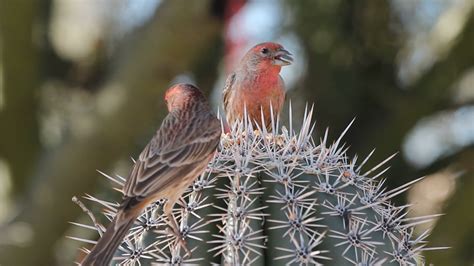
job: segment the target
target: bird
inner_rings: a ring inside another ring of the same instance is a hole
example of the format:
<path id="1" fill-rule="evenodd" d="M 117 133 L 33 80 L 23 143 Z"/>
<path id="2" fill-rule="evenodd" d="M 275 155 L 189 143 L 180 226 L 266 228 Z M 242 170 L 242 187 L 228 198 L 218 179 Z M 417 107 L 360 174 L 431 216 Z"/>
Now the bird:
<path id="1" fill-rule="evenodd" d="M 271 129 L 271 112 L 275 117 L 279 115 L 285 100 L 285 85 L 283 80 L 279 73 L 282 67 L 289 65 L 293 62 L 292 54 L 288 51 L 280 44 L 272 42 L 265 42 L 253 46 L 243 57 L 237 66 L 234 72 L 228 75 L 223 92 L 223 105 L 226 116 L 227 123 L 231 126 L 235 121 L 244 119 L 244 109 L 252 123 L 264 128 Z"/>
<path id="2" fill-rule="evenodd" d="M 130 228 L 146 206 L 161 199 L 167 199 L 163 211 L 174 234 L 179 237 L 178 227 L 172 213 L 173 205 L 200 174 L 204 172 L 208 164 L 213 157 L 220 141 L 221 131 L 221 124 L 212 111 L 207 100 L 198 87 L 182 83 L 170 87 L 165 94 L 166 105 L 169 112 L 152 138 L 140 154 L 133 167 L 123 187 L 123 197 L 122 202 L 115 216 L 103 235 L 82 262 L 81 265 L 95 265 L 99 266 L 108 265 L 113 258 L 115 252 Z M 184 246 L 188 254 L 189 250 Z"/>

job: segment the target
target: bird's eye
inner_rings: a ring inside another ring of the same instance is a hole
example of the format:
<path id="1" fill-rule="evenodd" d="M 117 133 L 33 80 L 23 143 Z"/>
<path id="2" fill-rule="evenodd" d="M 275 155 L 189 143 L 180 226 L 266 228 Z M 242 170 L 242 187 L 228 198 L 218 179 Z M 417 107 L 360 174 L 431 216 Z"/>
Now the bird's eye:
<path id="1" fill-rule="evenodd" d="M 269 51 L 268 48 L 262 48 L 261 51 L 262 54 L 268 54 Z"/>

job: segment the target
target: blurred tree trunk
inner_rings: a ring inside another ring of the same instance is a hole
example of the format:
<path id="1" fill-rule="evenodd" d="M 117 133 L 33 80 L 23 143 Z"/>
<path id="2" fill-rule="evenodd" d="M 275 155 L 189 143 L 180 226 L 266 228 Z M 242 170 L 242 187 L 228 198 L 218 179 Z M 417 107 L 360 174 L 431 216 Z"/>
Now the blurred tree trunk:
<path id="1" fill-rule="evenodd" d="M 0 71 L 2 70 L 3 77 L 2 100 L 2 106 L 0 106 L 0 157 L 6 160 L 10 169 L 13 187 L 12 195 L 16 196 L 22 192 L 35 165 L 39 149 L 38 125 L 37 116 L 37 92 L 40 86 L 39 77 L 39 60 L 38 37 L 38 27 L 39 1 L 24 1 L 6 0 L 0 2 Z"/>
<path id="2" fill-rule="evenodd" d="M 118 159 L 128 155 L 138 138 L 151 133 L 158 125 L 157 116 L 164 117 L 165 107 L 161 98 L 170 81 L 178 74 L 200 67 L 206 62 L 214 62 L 206 59 L 219 40 L 220 23 L 210 14 L 209 1 L 192 2 L 181 0 L 177 1 L 167 1 L 161 4 L 150 24 L 133 36 L 133 41 L 123 48 L 121 56 L 112 70 L 112 74 L 103 89 L 98 93 L 94 108 L 93 126 L 90 130 L 68 140 L 62 146 L 44 159 L 35 177 L 36 184 L 22 213 L 13 223 L 24 222 L 34 231 L 33 239 L 25 246 L 0 246 L 0 264 L 11 265 L 54 265 L 53 257 L 54 245 L 68 227 L 67 221 L 73 220 L 81 210 L 71 203 L 71 197 L 78 194 L 94 192 L 94 185 L 98 176 L 95 169 L 105 169 Z M 207 70 L 215 67 L 207 65 Z M 155 108 L 159 102 L 159 109 Z"/>

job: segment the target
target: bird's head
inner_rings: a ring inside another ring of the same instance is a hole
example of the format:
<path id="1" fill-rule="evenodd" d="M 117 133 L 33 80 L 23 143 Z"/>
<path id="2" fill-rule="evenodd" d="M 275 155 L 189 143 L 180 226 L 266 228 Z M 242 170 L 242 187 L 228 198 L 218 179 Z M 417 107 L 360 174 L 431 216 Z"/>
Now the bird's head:
<path id="1" fill-rule="evenodd" d="M 195 86 L 190 84 L 181 83 L 173 86 L 168 89 L 165 94 L 165 99 L 167 106 L 169 112 L 170 112 L 188 107 L 193 104 L 198 103 L 208 103 L 200 89 Z"/>
<path id="2" fill-rule="evenodd" d="M 292 54 L 288 51 L 281 45 L 277 43 L 269 42 L 264 42 L 256 45 L 250 49 L 244 57 L 243 61 L 251 67 L 263 70 L 269 70 L 274 69 L 279 71 L 282 66 L 290 65 L 293 61 Z"/>

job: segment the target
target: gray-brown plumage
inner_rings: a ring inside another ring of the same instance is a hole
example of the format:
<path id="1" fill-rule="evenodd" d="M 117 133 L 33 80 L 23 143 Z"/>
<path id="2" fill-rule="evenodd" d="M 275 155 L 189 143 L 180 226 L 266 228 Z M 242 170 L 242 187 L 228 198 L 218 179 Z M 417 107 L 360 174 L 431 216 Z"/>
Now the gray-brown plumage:
<path id="1" fill-rule="evenodd" d="M 164 209 L 174 233 L 178 234 L 176 222 L 172 216 L 172 207 L 179 198 L 198 176 L 206 169 L 207 165 L 212 158 L 217 148 L 221 133 L 220 123 L 213 114 L 207 101 L 199 89 L 189 84 L 178 84 L 167 90 L 165 97 L 169 111 L 155 135 L 141 153 L 132 170 L 123 188 L 124 198 L 115 217 L 99 241 L 83 261 L 81 265 L 108 265 L 112 259 L 115 252 L 130 228 L 136 219 L 147 205 L 159 199 L 166 198 L 167 202 Z"/>

